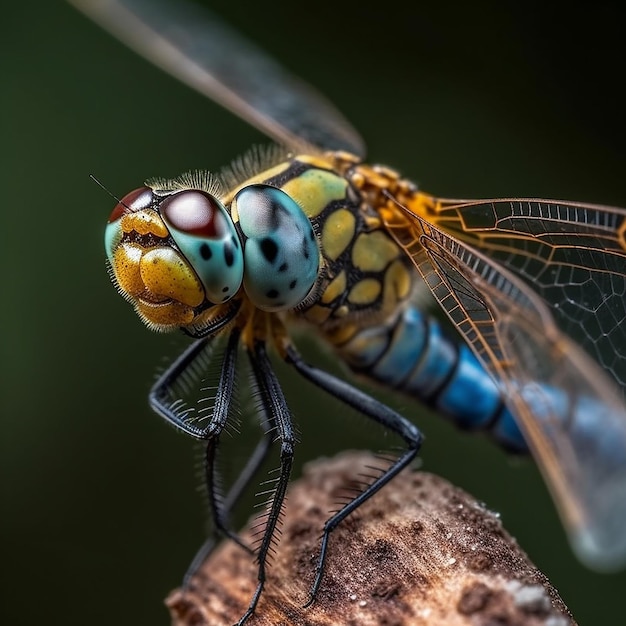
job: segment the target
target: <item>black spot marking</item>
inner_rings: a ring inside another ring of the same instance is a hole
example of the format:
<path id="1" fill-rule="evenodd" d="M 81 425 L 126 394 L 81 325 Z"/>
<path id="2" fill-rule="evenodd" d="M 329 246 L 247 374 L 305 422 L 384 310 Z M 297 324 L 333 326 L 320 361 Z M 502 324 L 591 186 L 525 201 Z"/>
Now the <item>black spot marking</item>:
<path id="1" fill-rule="evenodd" d="M 273 263 L 277 257 L 278 251 L 278 247 L 274 240 L 270 237 L 264 237 L 260 242 L 260 248 L 262 253 L 265 258 L 269 263 Z"/>
<path id="2" fill-rule="evenodd" d="M 206 243 L 202 243 L 199 250 L 200 252 L 201 257 L 205 260 L 210 260 L 212 256 L 212 252 L 210 246 Z"/>
<path id="3" fill-rule="evenodd" d="M 269 205 L 268 224 L 269 230 L 275 231 L 279 229 L 281 221 L 281 213 L 287 213 L 279 200 L 272 198 L 272 199 Z"/>
<path id="4" fill-rule="evenodd" d="M 268 298 L 273 299 L 277 298 L 279 295 L 279 294 L 278 290 L 274 289 L 270 289 L 265 294 Z"/>
<path id="5" fill-rule="evenodd" d="M 311 229 L 309 233 L 309 237 L 311 241 L 314 241 L 315 239 L 315 234 L 313 230 Z"/>
<path id="6" fill-rule="evenodd" d="M 239 247 L 239 243 L 237 237 L 233 235 L 231 238 L 232 244 L 235 249 L 238 249 Z"/>
<path id="7" fill-rule="evenodd" d="M 234 252 L 232 246 L 229 242 L 225 242 L 223 250 L 224 254 L 224 261 L 228 267 L 232 267 L 234 260 Z"/>
<path id="8" fill-rule="evenodd" d="M 222 292 L 224 293 L 227 293 L 229 290 L 229 286 L 225 286 L 222 288 Z"/>
<path id="9" fill-rule="evenodd" d="M 289 289 L 292 290 L 294 289 L 297 283 L 297 279 L 293 279 L 289 285 Z"/>
<path id="10" fill-rule="evenodd" d="M 278 271 L 281 272 L 285 272 L 288 268 L 288 263 L 285 262 L 279 266 Z"/>
<path id="11" fill-rule="evenodd" d="M 310 257 L 309 246 L 309 244 L 305 235 L 302 240 L 301 244 L 302 250 L 302 254 L 307 261 Z"/>

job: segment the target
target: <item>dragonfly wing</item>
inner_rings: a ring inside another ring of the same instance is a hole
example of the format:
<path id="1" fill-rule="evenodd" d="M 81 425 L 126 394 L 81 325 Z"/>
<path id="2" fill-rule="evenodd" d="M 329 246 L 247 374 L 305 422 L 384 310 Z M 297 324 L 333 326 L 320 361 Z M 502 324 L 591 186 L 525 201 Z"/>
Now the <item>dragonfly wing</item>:
<path id="1" fill-rule="evenodd" d="M 289 147 L 307 144 L 319 149 L 344 150 L 363 157 L 364 147 L 362 139 L 333 105 L 307 84 L 290 74 L 275 61 L 208 11 L 183 1 L 166 3 L 158 0 L 67 0 L 127 45 L 154 64 L 231 111 L 279 143 Z"/>
<path id="2" fill-rule="evenodd" d="M 496 262 L 418 216 L 403 216 L 388 224 L 391 234 L 404 233 L 398 240 L 412 259 L 435 297 L 486 368 L 498 383 L 529 444 L 551 490 L 573 545 L 582 560 L 596 569 L 612 569 L 626 562 L 626 410 L 619 393 L 599 365 L 558 329 L 548 305 L 519 278 Z"/>
<path id="3" fill-rule="evenodd" d="M 626 213 L 624 209 L 579 203 L 534 199 L 497 199 L 476 201 L 437 201 L 433 213 L 425 216 L 427 220 L 481 251 L 521 278 L 537 292 L 549 308 L 560 330 L 586 351 L 616 381 L 626 399 Z"/>

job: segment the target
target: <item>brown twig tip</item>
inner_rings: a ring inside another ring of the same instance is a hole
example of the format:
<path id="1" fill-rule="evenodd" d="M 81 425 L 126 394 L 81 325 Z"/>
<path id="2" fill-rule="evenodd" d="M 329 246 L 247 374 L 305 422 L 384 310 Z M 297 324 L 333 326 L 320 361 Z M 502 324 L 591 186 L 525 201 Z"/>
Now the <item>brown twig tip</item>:
<path id="1" fill-rule="evenodd" d="M 367 467 L 381 463 L 374 456 L 358 453 L 345 453 L 333 459 L 323 459 L 310 464 L 289 491 L 281 537 L 269 569 L 266 586 L 254 616 L 246 624 L 250 626 L 285 625 L 385 625 L 474 626 L 483 625 L 568 626 L 576 624 L 558 594 L 504 530 L 498 517 L 458 488 L 428 473 L 405 471 L 349 517 L 332 533 L 324 578 L 314 604 L 303 609 L 314 574 L 321 530 L 330 510 L 336 510 L 352 484 L 361 481 Z M 251 556 L 228 540 L 207 561 L 189 591 L 174 591 L 166 600 L 175 626 L 232 625 L 244 614 L 257 583 L 257 567 Z M 248 527 L 241 536 L 248 541 L 251 535 Z"/>

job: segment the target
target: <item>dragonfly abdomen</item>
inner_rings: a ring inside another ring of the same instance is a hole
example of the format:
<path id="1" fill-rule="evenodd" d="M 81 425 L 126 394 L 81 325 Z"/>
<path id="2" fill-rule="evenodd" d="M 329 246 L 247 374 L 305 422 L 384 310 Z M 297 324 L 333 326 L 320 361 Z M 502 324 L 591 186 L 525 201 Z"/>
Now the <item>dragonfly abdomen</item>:
<path id="1" fill-rule="evenodd" d="M 527 450 L 527 445 L 512 415 L 504 403 L 500 390 L 467 346 L 455 342 L 444 334 L 438 322 L 411 305 L 386 322 L 357 331 L 342 345 L 338 347 L 341 354 L 353 371 L 418 399 L 455 422 L 459 427 L 470 430 L 486 430 L 499 443 L 508 449 L 522 452 Z"/>

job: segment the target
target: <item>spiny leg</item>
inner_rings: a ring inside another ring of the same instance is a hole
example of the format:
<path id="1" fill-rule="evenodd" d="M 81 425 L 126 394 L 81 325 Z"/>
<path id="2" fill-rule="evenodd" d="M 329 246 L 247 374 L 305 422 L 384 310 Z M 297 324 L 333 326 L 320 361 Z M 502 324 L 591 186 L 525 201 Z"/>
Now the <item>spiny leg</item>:
<path id="1" fill-rule="evenodd" d="M 217 455 L 220 437 L 231 413 L 232 399 L 235 395 L 236 365 L 240 334 L 239 329 L 234 329 L 229 336 L 223 355 L 218 383 L 215 392 L 215 399 L 210 419 L 203 434 L 206 443 L 204 459 L 204 477 L 209 509 L 209 516 L 212 523 L 212 534 L 196 554 L 183 579 L 183 585 L 186 586 L 210 553 L 221 535 L 229 537 L 249 553 L 253 552 L 226 523 L 231 509 L 246 485 L 236 481 L 234 485 L 239 491 L 228 495 L 227 501 L 222 501 L 215 483 Z M 247 463 L 244 472 L 249 468 Z"/>
<path id="2" fill-rule="evenodd" d="M 218 337 L 233 320 L 241 305 L 239 301 L 230 306 L 226 314 L 208 322 L 202 329 L 192 332 L 183 328 L 184 333 L 197 339 L 161 374 L 151 389 L 149 395 L 149 404 L 154 411 L 183 432 L 197 439 L 204 440 L 208 438 L 207 432 L 211 427 L 211 423 L 206 427 L 197 427 L 190 418 L 191 410 L 187 409 L 183 398 L 175 396 L 175 389 L 179 383 L 184 383 L 187 378 L 197 381 L 203 374 L 207 359 L 203 353 L 213 345 L 213 341 Z M 229 345 L 238 343 L 240 333 L 239 329 L 235 328 L 230 332 Z M 234 385 L 234 373 L 230 383 Z M 228 414 L 227 406 L 225 420 Z M 231 401 L 229 396 L 226 401 Z"/>
<path id="3" fill-rule="evenodd" d="M 182 398 L 175 396 L 174 389 L 191 373 L 192 377 L 199 378 L 204 369 L 202 359 L 203 353 L 209 346 L 210 339 L 200 339 L 193 344 L 160 376 L 150 392 L 149 399 L 153 409 L 176 427 L 197 439 L 206 441 L 205 458 L 205 478 L 209 509 L 209 516 L 212 523 L 213 533 L 196 554 L 183 579 L 183 586 L 188 587 L 191 580 L 214 547 L 220 535 L 228 536 L 248 552 L 253 553 L 252 549 L 241 541 L 238 535 L 229 528 L 226 521 L 233 506 L 265 457 L 271 443 L 269 436 L 264 437 L 259 443 L 240 475 L 231 488 L 224 502 L 218 497 L 215 482 L 215 462 L 220 436 L 226 425 L 231 412 L 236 376 L 236 360 L 240 335 L 240 331 L 236 328 L 231 331 L 223 354 L 219 379 L 210 418 L 205 426 L 198 426 L 196 421 L 190 419 L 191 411 L 187 408 Z"/>
<path id="4" fill-rule="evenodd" d="M 255 611 L 266 580 L 266 562 L 281 516 L 282 508 L 292 467 L 295 441 L 295 437 L 290 412 L 280 385 L 273 370 L 266 351 L 265 344 L 257 341 L 248 353 L 263 409 L 270 427 L 274 427 L 281 445 L 280 454 L 280 472 L 274 492 L 268 503 L 267 521 L 257 555 L 258 567 L 258 584 L 247 610 L 239 621 L 237 626 L 242 626 Z"/>
<path id="5" fill-rule="evenodd" d="M 231 511 L 265 459 L 273 442 L 273 438 L 271 430 L 263 435 L 252 453 L 245 466 L 229 490 L 221 505 L 219 499 L 215 497 L 215 488 L 213 482 L 217 448 L 215 439 L 210 440 L 207 444 L 205 455 L 205 478 L 209 500 L 212 504 L 210 508 L 214 532 L 207 539 L 195 555 L 183 579 L 183 587 L 187 587 L 193 576 L 201 567 L 213 550 L 220 536 L 220 532 L 233 540 L 250 554 L 254 554 L 254 550 L 244 543 L 236 533 L 227 527 L 228 519 Z M 218 518 L 220 522 L 219 527 L 217 522 Z"/>
<path id="6" fill-rule="evenodd" d="M 330 534 L 345 518 L 383 487 L 414 459 L 421 445 L 422 435 L 418 428 L 408 420 L 387 406 L 345 382 L 324 371 L 307 364 L 292 346 L 287 347 L 286 360 L 305 378 L 326 392 L 400 436 L 404 441 L 407 447 L 403 454 L 364 490 L 328 519 L 324 526 L 316 574 L 310 590 L 310 596 L 305 606 L 309 606 L 314 600 L 322 581 Z"/>

